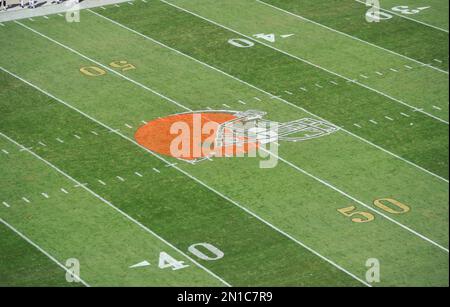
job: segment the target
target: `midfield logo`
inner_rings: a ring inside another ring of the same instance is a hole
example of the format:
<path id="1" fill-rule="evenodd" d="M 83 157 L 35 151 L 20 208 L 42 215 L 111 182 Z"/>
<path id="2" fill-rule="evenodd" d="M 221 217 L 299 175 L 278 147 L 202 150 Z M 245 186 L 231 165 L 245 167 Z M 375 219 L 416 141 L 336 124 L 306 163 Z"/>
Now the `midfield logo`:
<path id="1" fill-rule="evenodd" d="M 265 112 L 255 110 L 241 111 L 209 111 L 190 112 L 172 115 L 151 121 L 137 130 L 135 137 L 138 143 L 152 151 L 160 154 L 173 157 L 194 164 L 200 161 L 223 157 L 258 157 L 271 159 L 277 157 L 279 141 L 297 142 L 304 141 L 328 135 L 337 131 L 337 127 L 327 122 L 315 119 L 307 118 L 281 123 L 264 119 Z M 268 164 L 264 167 L 272 167 Z"/>

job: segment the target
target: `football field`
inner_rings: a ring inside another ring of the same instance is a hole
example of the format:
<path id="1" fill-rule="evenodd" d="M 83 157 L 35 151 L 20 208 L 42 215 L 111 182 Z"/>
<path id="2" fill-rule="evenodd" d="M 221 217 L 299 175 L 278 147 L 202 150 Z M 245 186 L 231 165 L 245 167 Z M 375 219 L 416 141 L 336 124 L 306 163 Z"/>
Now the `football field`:
<path id="1" fill-rule="evenodd" d="M 449 286 L 449 148 L 448 0 L 381 0 L 380 12 L 370 13 L 375 8 L 362 0 L 135 0 L 80 10 L 79 22 L 68 22 L 64 13 L 0 22 L 0 286 L 406 286 Z M 277 150 L 251 157 L 207 155 L 198 160 L 180 158 L 168 153 L 169 121 L 201 114 L 203 122 L 213 117 L 237 116 L 250 110 L 264 111 L 264 119 L 292 129 L 306 120 L 327 125 L 329 132 L 268 142 Z"/>

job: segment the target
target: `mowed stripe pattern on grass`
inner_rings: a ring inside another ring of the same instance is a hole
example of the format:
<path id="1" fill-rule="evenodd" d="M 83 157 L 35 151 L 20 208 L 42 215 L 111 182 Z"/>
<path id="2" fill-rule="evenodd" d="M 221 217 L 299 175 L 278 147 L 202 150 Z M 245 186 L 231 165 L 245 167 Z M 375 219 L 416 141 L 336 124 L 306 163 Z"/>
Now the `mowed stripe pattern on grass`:
<path id="1" fill-rule="evenodd" d="M 2 94 L 6 103 L 1 105 L 6 118 L 2 121 L 0 129 L 29 146 L 42 137 L 55 139 L 56 135 L 70 135 L 75 131 L 83 137 L 79 140 L 74 138 L 69 141 L 66 137 L 64 144 L 54 141 L 44 148 L 36 147 L 36 152 L 84 183 L 136 219 L 153 229 L 182 250 L 186 250 L 192 243 L 205 242 L 213 244 L 225 252 L 226 257 L 216 262 L 199 261 L 234 285 L 359 285 L 360 283 L 279 234 L 207 190 L 197 185 L 136 146 L 126 142 L 64 106 L 59 105 L 2 72 L 3 84 L 8 84 Z M 149 173 L 144 180 L 138 176 L 129 176 L 137 170 L 143 175 L 147 169 Z M 96 130 L 102 137 L 87 137 L 87 132 Z M 119 174 L 128 180 L 122 182 L 112 179 Z M 105 185 L 98 182 L 99 177 L 110 184 Z M 153 172 L 152 168 L 160 169 L 160 173 Z M 84 214 L 76 218 L 86 218 Z M 28 94 L 31 99 L 24 99 Z M 21 125 L 24 121 L 28 125 Z"/>
<path id="2" fill-rule="evenodd" d="M 408 108 L 394 103 L 386 98 L 349 83 L 340 81 L 338 86 L 332 85 L 333 77 L 313 67 L 263 46 L 257 45 L 251 48 L 236 48 L 226 42 L 232 38 L 237 38 L 236 34 L 228 31 L 166 5 L 158 2 L 149 5 L 137 5 L 129 8 L 113 9 L 96 12 L 111 18 L 209 64 L 298 105 L 352 132 L 441 176 L 448 178 L 448 149 L 445 145 L 448 141 L 448 126 L 417 112 L 413 112 Z M 178 28 L 191 29 L 190 35 L 181 36 L 176 33 Z M 313 84 L 305 91 L 301 90 L 303 84 Z M 284 90 L 293 90 L 294 95 L 287 95 Z M 142 16 L 139 18 L 129 18 L 130 14 Z M 395 121 L 388 120 L 384 116 L 395 117 Z M 155 18 L 143 18 L 149 14 Z M 373 124 L 370 120 L 375 120 L 378 124 Z M 320 89 L 315 84 L 322 85 Z"/>
<path id="3" fill-rule="evenodd" d="M 300 1 L 290 0 L 286 1 L 272 0 L 260 0 L 262 1 L 282 8 L 343 32 L 402 54 L 411 57 L 424 63 L 429 64 L 448 71 L 448 33 L 431 28 L 407 19 L 394 15 L 392 19 L 371 23 L 367 22 L 365 16 L 368 9 L 365 4 L 354 0 L 350 0 L 340 1 L 334 5 L 325 0 L 312 0 Z M 381 2 L 382 8 L 388 9 L 383 2 Z M 434 61 L 434 59 L 440 59 L 442 63 Z"/>
<path id="4" fill-rule="evenodd" d="M 66 73 L 62 71 L 60 71 L 60 75 L 65 75 L 70 78 L 68 79 L 71 80 L 79 80 L 81 79 L 70 79 L 71 76 L 75 76 L 76 75 L 72 73 L 70 69 Z M 116 87 L 119 88 L 123 91 L 127 92 L 127 85 L 126 87 L 124 83 L 119 86 Z M 74 72 L 77 73 L 77 77 L 79 78 L 80 76 L 77 72 L 77 70 L 80 64 L 73 63 L 75 68 Z M 86 87 L 82 86 L 81 85 L 82 84 L 78 84 L 82 87 L 79 88 L 84 88 L 89 89 L 87 88 L 92 88 L 93 84 L 87 85 L 89 83 L 85 83 Z M 81 82 L 79 81 L 74 81 L 73 83 L 69 82 L 70 85 L 76 86 L 75 88 L 77 88 L 77 84 Z M 108 79 L 101 82 L 98 79 L 98 85 L 103 84 L 105 84 L 102 82 L 108 82 L 108 80 L 111 81 L 111 79 Z M 59 91 L 57 87 L 52 87 L 53 90 L 58 90 L 56 91 L 64 92 L 62 88 Z M 142 101 L 141 100 L 137 94 L 135 92 L 134 97 L 140 101 Z M 126 109 L 131 111 L 132 107 L 133 107 L 132 104 L 129 104 L 128 108 Z M 148 102 L 153 101 L 150 98 L 147 94 Z M 97 101 L 101 98 L 97 96 L 97 100 L 96 103 L 98 104 L 101 102 Z M 65 67 L 71 67 L 71 66 L 70 62 L 66 63 L 70 65 L 66 66 L 65 64 Z M 75 99 L 76 95 L 75 95 L 71 97 L 71 100 Z M 121 119 L 120 118 L 118 117 L 113 120 L 117 121 Z M 99 115 L 103 117 L 102 112 L 98 112 Z M 127 101 L 127 99 L 126 99 L 121 102 L 123 103 Z M 120 127 L 123 127 L 123 123 L 121 123 Z M 116 95 L 121 92 L 116 92 L 115 95 Z M 89 107 L 95 109 L 95 107 L 91 106 Z M 166 102 L 165 101 L 165 105 L 168 105 Z M 88 82 L 92 82 L 92 78 L 91 80 Z M 64 94 L 65 97 L 68 94 Z M 103 97 L 108 97 L 108 95 L 107 95 Z M 143 102 L 146 99 L 142 99 Z M 154 108 L 157 105 L 153 105 Z M 165 109 L 169 108 L 166 106 Z M 163 113 L 168 111 L 167 110 L 163 112 Z M 23 67 L 20 69 L 23 70 Z M 122 115 L 124 115 L 123 113 L 122 111 Z M 48 58 L 51 58 L 51 54 L 50 57 Z M 49 86 L 49 84 L 46 85 Z"/>

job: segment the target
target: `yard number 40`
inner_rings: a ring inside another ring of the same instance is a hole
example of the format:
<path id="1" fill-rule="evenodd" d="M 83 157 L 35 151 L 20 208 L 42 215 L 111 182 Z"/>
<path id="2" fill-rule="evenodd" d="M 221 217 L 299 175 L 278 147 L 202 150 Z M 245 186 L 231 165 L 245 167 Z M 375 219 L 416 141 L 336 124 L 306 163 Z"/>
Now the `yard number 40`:
<path id="1" fill-rule="evenodd" d="M 394 199 L 388 198 L 379 199 L 375 200 L 373 205 L 388 213 L 395 214 L 402 214 L 406 213 L 410 211 L 410 207 Z M 373 221 L 375 218 L 373 214 L 365 211 L 356 211 L 356 206 L 351 206 L 343 208 L 336 210 L 346 216 L 351 218 L 352 222 L 359 223 L 365 223 Z"/>

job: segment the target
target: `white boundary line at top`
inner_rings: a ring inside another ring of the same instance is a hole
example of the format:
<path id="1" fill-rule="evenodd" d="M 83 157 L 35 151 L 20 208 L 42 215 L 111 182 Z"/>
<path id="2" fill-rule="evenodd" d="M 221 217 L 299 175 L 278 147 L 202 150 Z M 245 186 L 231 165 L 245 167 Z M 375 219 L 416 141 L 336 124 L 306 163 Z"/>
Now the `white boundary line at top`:
<path id="1" fill-rule="evenodd" d="M 307 110 L 284 99 L 276 96 L 264 90 L 238 78 L 223 71 L 217 68 L 199 60 L 176 49 L 175 49 L 156 40 L 124 25 L 107 17 L 88 9 L 88 11 L 96 15 L 97 16 L 107 20 L 114 24 L 127 30 L 152 42 L 168 49 L 176 53 L 192 60 L 220 73 L 237 81 L 261 92 L 271 97 L 275 97 L 276 101 L 284 103 L 302 111 L 324 121 L 331 122 Z M 400 160 L 409 164 L 414 167 L 419 169 L 424 172 L 448 183 L 448 180 L 416 164 L 398 155 L 387 150 L 382 147 L 371 142 L 343 128 L 333 124 L 341 130 L 354 137 Z"/>
<path id="2" fill-rule="evenodd" d="M 389 9 L 379 8 L 384 11 L 392 14 L 405 19 L 418 23 L 424 25 L 428 27 L 434 28 L 434 29 L 442 31 L 446 33 L 449 33 L 449 31 L 445 29 L 429 24 L 418 20 L 413 18 L 408 17 L 402 14 L 397 13 Z M 366 5 L 366 2 L 359 0 L 355 0 L 355 1 L 360 3 Z"/>
<path id="3" fill-rule="evenodd" d="M 268 222 L 237 202 L 226 196 L 190 174 L 174 164 L 172 167 L 194 181 L 236 206 L 257 219 L 272 229 L 278 232 L 328 263 L 365 285 L 371 288 L 371 285 L 339 265 L 290 235 Z M 155 153 L 139 144 L 135 141 L 117 131 L 80 110 L 42 89 L 28 81 L 9 71 L 0 66 L 0 70 L 5 72 L 58 102 L 73 110 L 122 138 L 129 141 L 165 163 L 170 164 L 167 160 Z M 89 191 L 87 187 L 83 186 L 82 187 Z M 115 209 L 124 214 L 120 209 Z M 141 224 L 137 224 L 142 226 L 140 227 L 146 227 Z M 138 223 L 140 222 L 134 221 Z"/>
<path id="4" fill-rule="evenodd" d="M 41 36 L 74 53 L 98 65 L 135 84 L 159 96 L 164 98 L 168 101 L 173 103 L 182 108 L 189 111 L 193 111 L 191 109 L 165 96 L 142 84 L 127 77 L 96 61 L 61 43 L 43 34 L 38 31 L 24 25 L 17 21 L 15 22 L 19 24 L 40 36 Z M 448 249 L 444 247 L 422 235 L 416 232 L 410 228 L 398 222 L 399 227 L 401 225 L 405 229 L 427 241 L 432 243 L 447 252 L 448 252 Z M 223 195 L 223 197 L 229 199 L 225 196 L 219 192 L 213 189 L 196 178 L 185 172 L 179 168 L 175 168 L 178 170 L 185 173 L 190 177 L 202 184 L 203 184 L 211 190 L 220 195 Z M 142 146 L 127 137 L 124 137 L 144 149 L 151 153 L 155 156 L 165 161 L 163 158 Z M 351 196 L 345 192 L 335 187 L 334 186 L 334 190 L 347 197 Z M 326 182 L 322 180 L 321 183 L 329 187 L 333 185 L 326 183 Z M 385 216 L 383 214 L 379 213 L 381 216 Z M 308 173 L 301 172 L 305 175 Z M 353 200 L 352 196 L 349 198 Z M 120 133 L 117 134 L 121 135 Z"/>
<path id="5" fill-rule="evenodd" d="M 449 72 L 433 66 L 432 65 L 428 65 L 422 62 L 404 55 L 377 45 L 361 39 L 352 35 L 348 34 L 327 26 L 317 22 L 296 14 L 278 7 L 260 0 L 254 0 L 263 5 L 267 6 L 285 13 L 300 19 L 306 21 L 334 32 L 345 36 L 360 42 L 367 44 L 371 46 L 390 53 L 421 65 L 448 75 Z"/>
<path id="6" fill-rule="evenodd" d="M 23 149 L 39 160 L 41 161 L 65 177 L 72 181 L 92 195 L 119 213 L 132 222 L 164 243 L 183 256 L 197 266 L 212 276 L 217 279 L 225 285 L 230 287 L 231 285 L 210 270 L 203 266 L 183 252 L 166 240 L 133 218 L 93 191 L 85 185 L 84 185 L 51 163 L 35 153 L 31 150 L 26 148 L 25 147 L 1 132 L 0 131 L 0 136 L 1 136 L 22 149 Z M 17 78 L 18 77 L 10 73 L 1 67 L 0 69 L 8 73 Z M 22 79 L 18 79 L 29 85 L 31 83 L 26 82 Z M 37 87 L 31 86 L 37 89 Z"/>
<path id="7" fill-rule="evenodd" d="M 423 111 L 423 109 L 408 104 L 383 92 L 364 84 L 357 81 L 344 76 L 299 57 L 291 54 L 252 37 L 241 33 L 228 27 L 207 18 L 183 8 L 164 0 L 158 0 L 161 2 L 165 3 L 178 9 L 186 12 L 192 15 L 202 19 L 210 23 L 214 24 L 227 30 L 233 32 L 246 38 L 257 43 L 265 46 L 277 51 L 290 57 L 327 72 L 333 75 L 364 88 L 376 93 L 400 104 L 406 106 L 416 112 L 424 114 L 436 120 L 448 125 L 450 123 L 445 120 L 427 112 Z"/>
<path id="8" fill-rule="evenodd" d="M 81 282 L 84 286 L 89 287 L 91 286 L 86 282 L 79 276 L 75 274 L 62 264 L 55 258 L 34 242 L 11 225 L 1 218 L 0 217 L 0 222 L 2 223 L 14 232 L 31 245 L 33 246 L 41 252 L 46 256 L 52 261 L 64 270 L 72 275 Z"/>

